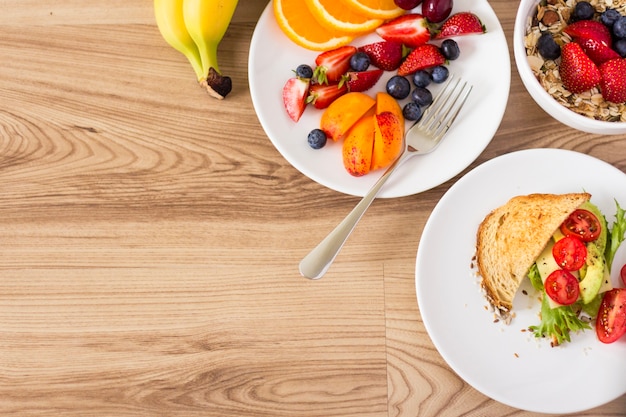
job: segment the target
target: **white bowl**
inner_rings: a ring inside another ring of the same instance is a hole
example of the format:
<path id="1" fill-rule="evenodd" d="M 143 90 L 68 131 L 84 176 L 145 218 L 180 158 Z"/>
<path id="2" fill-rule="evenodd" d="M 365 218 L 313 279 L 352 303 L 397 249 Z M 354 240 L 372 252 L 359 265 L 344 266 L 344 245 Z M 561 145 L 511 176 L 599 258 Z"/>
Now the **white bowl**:
<path id="1" fill-rule="evenodd" d="M 540 84 L 536 78 L 528 62 L 524 42 L 528 17 L 532 15 L 535 11 L 536 7 L 540 0 L 521 0 L 518 10 L 515 22 L 513 38 L 514 54 L 516 65 L 522 81 L 530 95 L 542 109 L 555 119 L 564 124 L 573 128 L 586 132 L 605 135 L 626 133 L 626 123 L 620 122 L 609 122 L 597 120 L 578 114 L 557 102 Z"/>

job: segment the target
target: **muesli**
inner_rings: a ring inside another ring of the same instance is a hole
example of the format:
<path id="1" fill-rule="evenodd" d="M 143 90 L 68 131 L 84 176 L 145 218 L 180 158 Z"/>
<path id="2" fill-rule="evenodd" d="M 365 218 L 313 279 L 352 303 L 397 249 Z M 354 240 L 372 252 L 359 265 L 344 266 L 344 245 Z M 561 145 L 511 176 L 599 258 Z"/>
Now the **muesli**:
<path id="1" fill-rule="evenodd" d="M 539 54 L 536 45 L 542 33 L 547 31 L 553 34 L 555 40 L 560 46 L 571 41 L 571 37 L 561 31 L 568 25 L 571 13 L 578 0 L 542 0 L 537 8 L 537 13 L 528 18 L 525 45 L 529 64 L 540 84 L 557 102 L 577 113 L 598 120 L 616 122 L 626 122 L 626 103 L 617 104 L 605 101 L 597 87 L 580 94 L 573 94 L 564 87 L 559 74 L 560 57 L 555 60 L 546 60 Z M 587 0 L 595 7 L 597 17 L 608 8 L 617 9 L 622 15 L 626 15 L 626 0 Z"/>

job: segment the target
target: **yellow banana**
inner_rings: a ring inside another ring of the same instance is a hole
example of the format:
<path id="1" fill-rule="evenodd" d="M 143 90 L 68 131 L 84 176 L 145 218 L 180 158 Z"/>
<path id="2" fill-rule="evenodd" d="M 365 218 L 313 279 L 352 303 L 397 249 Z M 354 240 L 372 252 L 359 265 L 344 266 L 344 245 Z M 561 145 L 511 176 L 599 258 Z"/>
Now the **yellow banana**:
<path id="1" fill-rule="evenodd" d="M 188 33 L 184 22 L 183 13 L 183 0 L 154 0 L 154 9 L 157 26 L 161 34 L 167 43 L 187 57 L 195 72 L 199 82 L 201 82 L 206 79 L 206 73 L 203 68 L 199 51 L 194 41 Z"/>
<path id="2" fill-rule="evenodd" d="M 183 15 L 185 27 L 197 46 L 201 59 L 204 73 L 207 78 L 207 89 L 210 94 L 218 98 L 224 98 L 230 91 L 232 87 L 231 78 L 221 75 L 218 65 L 217 54 L 218 46 L 223 38 L 233 16 L 239 0 L 183 0 Z"/>

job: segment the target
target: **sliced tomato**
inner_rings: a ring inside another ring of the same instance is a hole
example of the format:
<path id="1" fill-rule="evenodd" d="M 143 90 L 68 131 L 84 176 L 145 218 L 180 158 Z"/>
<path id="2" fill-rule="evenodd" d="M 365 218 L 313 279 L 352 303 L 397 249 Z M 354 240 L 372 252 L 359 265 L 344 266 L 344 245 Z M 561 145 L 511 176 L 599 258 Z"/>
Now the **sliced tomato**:
<path id="1" fill-rule="evenodd" d="M 620 274 L 622 281 L 626 287 L 626 264 L 621 268 L 620 273 Z"/>
<path id="2" fill-rule="evenodd" d="M 562 305 L 569 305 L 575 302 L 578 298 L 580 292 L 578 279 L 571 273 L 565 270 L 560 269 L 552 272 L 546 279 L 544 283 L 544 287 L 547 295 L 555 302 Z"/>
<path id="3" fill-rule="evenodd" d="M 577 209 L 563 222 L 560 228 L 561 232 L 565 235 L 571 235 L 576 236 L 584 242 L 588 242 L 596 240 L 600 236 L 602 228 L 600 221 L 592 212 L 582 209 Z"/>
<path id="4" fill-rule="evenodd" d="M 611 343 L 617 340 L 626 333 L 626 288 L 617 288 L 606 292 L 603 297 L 597 317 L 596 322 L 596 333 L 599 340 L 604 343 Z"/>
<path id="5" fill-rule="evenodd" d="M 585 263 L 587 255 L 587 249 L 584 243 L 577 237 L 570 235 L 557 241 L 553 246 L 552 253 L 555 260 L 560 267 L 568 271 L 578 271 Z"/>

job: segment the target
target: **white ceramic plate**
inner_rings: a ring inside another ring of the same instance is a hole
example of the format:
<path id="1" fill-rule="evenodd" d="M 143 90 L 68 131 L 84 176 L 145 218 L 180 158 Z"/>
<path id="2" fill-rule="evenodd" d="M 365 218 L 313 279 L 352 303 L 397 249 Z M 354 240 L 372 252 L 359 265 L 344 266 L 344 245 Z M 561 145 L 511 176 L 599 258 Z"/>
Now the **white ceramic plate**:
<path id="1" fill-rule="evenodd" d="M 395 197 L 415 194 L 437 186 L 452 178 L 472 163 L 480 154 L 492 139 L 502 119 L 508 98 L 510 83 L 510 61 L 508 47 L 500 22 L 486 0 L 456 0 L 453 11 L 473 11 L 481 18 L 488 32 L 483 35 L 457 38 L 461 51 L 461 56 L 449 64 L 449 70 L 474 84 L 474 89 L 462 113 L 444 141 L 436 152 L 409 161 L 389 180 L 380 193 L 379 197 Z M 331 189 L 347 194 L 363 196 L 383 172 L 374 172 L 362 177 L 353 177 L 343 168 L 340 143 L 328 143 L 322 150 L 312 150 L 307 143 L 307 134 L 319 125 L 321 111 L 309 107 L 298 123 L 294 123 L 287 115 L 282 105 L 282 87 L 298 65 L 305 63 L 313 66 L 318 52 L 310 51 L 295 45 L 284 35 L 276 23 L 270 1 L 258 22 L 251 41 L 249 60 L 249 81 L 252 101 L 261 124 L 273 144 L 288 162 L 309 178 Z M 381 40 L 376 33 L 355 39 L 353 44 L 357 46 Z M 387 72 L 370 92 L 384 91 L 386 82 L 395 73 Z"/>
<path id="2" fill-rule="evenodd" d="M 487 303 L 480 289 L 476 273 L 471 267 L 478 225 L 491 210 L 505 203 L 513 196 L 534 193 L 559 193 L 587 191 L 592 194 L 592 201 L 603 211 L 610 225 L 614 221 L 616 199 L 626 209 L 626 174 L 609 164 L 581 153 L 554 149 L 538 149 L 515 152 L 498 157 L 475 168 L 452 186 L 435 207 L 423 231 L 416 259 L 416 289 L 419 308 L 426 328 L 440 354 L 458 375 L 483 394 L 510 406 L 535 412 L 566 413 L 581 411 L 604 404 L 626 393 L 626 337 L 606 346 L 597 340 L 594 330 L 572 335 L 572 342 L 555 348 L 550 347 L 549 340 L 535 338 L 531 333 L 521 331 L 539 322 L 537 314 L 541 306 L 536 294 L 526 279 L 524 284 L 529 296 L 518 291 L 514 304 L 515 317 L 510 325 L 495 323 L 493 313 L 486 309 Z M 614 285 L 621 286 L 616 270 L 626 262 L 626 251 L 623 246 L 612 264 Z"/>

